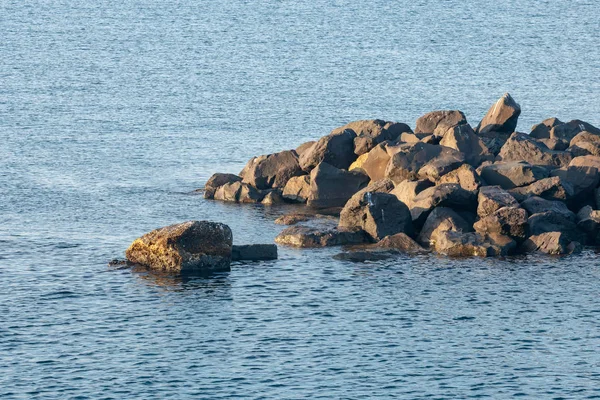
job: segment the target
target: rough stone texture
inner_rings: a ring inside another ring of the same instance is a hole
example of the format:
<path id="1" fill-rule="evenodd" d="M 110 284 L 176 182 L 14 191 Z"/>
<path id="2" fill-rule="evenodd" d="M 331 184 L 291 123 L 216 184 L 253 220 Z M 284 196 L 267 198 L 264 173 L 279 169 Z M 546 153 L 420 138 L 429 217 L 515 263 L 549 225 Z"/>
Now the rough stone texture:
<path id="1" fill-rule="evenodd" d="M 348 169 L 350 171 L 357 169 L 362 169 L 362 166 L 368 157 L 368 153 L 361 154 L 350 166 Z"/>
<path id="2" fill-rule="evenodd" d="M 322 208 L 335 207 L 342 207 L 358 191 L 368 184 L 369 180 L 368 176 L 358 171 L 348 171 L 342 170 L 323 162 L 313 169 L 311 173 L 310 194 L 307 202 L 309 206 Z"/>
<path id="3" fill-rule="evenodd" d="M 504 145 L 510 136 L 512 132 L 510 133 L 490 131 L 489 132 L 479 133 L 478 134 L 484 144 L 487 148 L 489 152 L 495 156 L 498 155 L 501 149 Z"/>
<path id="4" fill-rule="evenodd" d="M 587 156 L 581 156 L 573 158 L 571 162 L 569 163 L 569 167 L 576 166 L 581 166 L 594 167 L 598 169 L 600 172 L 600 156 L 597 156 L 589 155 Z"/>
<path id="5" fill-rule="evenodd" d="M 295 150 L 299 158 L 300 157 L 304 154 L 306 150 L 310 149 L 315 143 L 316 145 L 316 141 L 310 141 L 306 142 L 297 147 L 296 150 Z"/>
<path id="6" fill-rule="evenodd" d="M 415 253 L 426 252 L 416 241 L 406 234 L 401 232 L 393 235 L 387 236 L 380 240 L 375 246 L 388 249 L 394 249 L 403 252 L 411 253 Z"/>
<path id="7" fill-rule="evenodd" d="M 440 159 L 455 159 L 457 164 L 464 162 L 464 155 L 456 150 L 447 147 L 418 142 L 420 143 L 408 143 L 395 146 L 393 150 L 395 154 L 390 159 L 385 172 L 385 176 L 391 179 L 396 183 L 399 183 L 406 179 L 417 179 L 419 176 L 419 170 L 427 164 Z"/>
<path id="8" fill-rule="evenodd" d="M 418 118 L 416 124 L 415 133 L 425 133 L 434 134 L 435 136 L 442 137 L 448 129 L 458 125 L 467 124 L 466 118 L 463 112 L 456 110 L 440 110 L 436 111 L 430 112 Z"/>
<path id="9" fill-rule="evenodd" d="M 215 193 L 214 198 L 216 200 L 243 203 L 256 203 L 261 202 L 264 196 L 261 192 L 246 183 L 240 182 L 235 182 L 226 184 L 218 188 Z"/>
<path id="10" fill-rule="evenodd" d="M 557 213 L 561 215 L 568 220 L 575 221 L 575 214 L 568 208 L 564 202 L 558 201 L 552 201 L 541 198 L 537 196 L 532 197 L 528 198 L 521 203 L 521 207 L 525 209 L 530 215 L 551 211 Z"/>
<path id="11" fill-rule="evenodd" d="M 462 257 L 477 256 L 482 257 L 501 256 L 505 256 L 514 252 L 516 248 L 516 243 L 510 238 L 500 235 L 495 234 L 487 235 L 472 232 L 466 233 L 454 231 L 445 231 L 439 235 L 438 241 L 435 244 L 435 252 L 455 257 Z"/>
<path id="12" fill-rule="evenodd" d="M 189 221 L 154 230 L 135 240 L 126 251 L 126 257 L 131 262 L 158 270 L 181 273 L 202 273 L 222 271 L 229 271 L 232 251 L 232 233 L 229 226 L 219 223 L 204 221 Z"/>
<path id="13" fill-rule="evenodd" d="M 435 185 L 429 180 L 423 180 L 413 181 L 405 180 L 397 185 L 390 193 L 396 196 L 399 200 L 405 204 L 410 208 L 415 198 L 419 193 L 428 188 L 429 188 Z"/>
<path id="14" fill-rule="evenodd" d="M 510 237 L 518 241 L 521 241 L 525 239 L 527 232 L 528 215 L 526 210 L 516 207 L 503 207 L 482 218 L 473 225 L 475 231 L 484 234 L 496 233 Z"/>
<path id="15" fill-rule="evenodd" d="M 232 261 L 250 261 L 273 260 L 278 258 L 277 250 L 277 246 L 273 244 L 253 244 L 249 245 L 232 245 Z"/>
<path id="16" fill-rule="evenodd" d="M 528 185 L 538 180 L 546 178 L 549 176 L 547 168 L 538 166 L 534 166 L 526 162 L 515 161 L 511 162 L 502 162 L 489 165 L 482 167 L 481 172 L 481 176 L 488 185 L 498 185 L 504 189 L 510 189 Z"/>
<path id="17" fill-rule="evenodd" d="M 504 207 L 519 207 L 519 204 L 515 198 L 509 193 L 500 187 L 498 186 L 485 186 L 480 188 L 478 195 L 478 202 L 477 213 L 480 218 L 483 218 L 494 213 L 496 211 Z"/>
<path id="18" fill-rule="evenodd" d="M 434 245 L 437 240 L 439 235 L 444 232 L 449 230 L 461 232 L 469 232 L 473 230 L 471 226 L 457 213 L 451 209 L 446 207 L 437 207 L 428 216 L 422 228 L 418 238 L 420 243 L 425 246 Z"/>
<path id="19" fill-rule="evenodd" d="M 369 239 L 365 232 L 360 229 L 338 229 L 334 228 L 319 230 L 321 229 L 302 226 L 294 226 L 285 229 L 275 238 L 275 242 L 284 245 L 296 247 L 320 247 L 344 245 L 367 243 Z"/>
<path id="20" fill-rule="evenodd" d="M 561 232 L 567 236 L 572 241 L 584 242 L 585 238 L 581 231 L 577 229 L 576 223 L 566 218 L 562 214 L 552 211 L 543 212 L 531 215 L 528 219 L 528 234 L 532 236 L 548 232 Z"/>
<path id="21" fill-rule="evenodd" d="M 354 153 L 354 140 L 356 133 L 352 130 L 347 129 L 341 132 L 331 134 L 321 138 L 312 146 L 308 149 L 304 151 L 299 160 L 300 167 L 305 171 L 310 171 L 322 162 L 324 162 L 337 168 L 346 169 L 355 161 L 357 157 Z"/>
<path id="22" fill-rule="evenodd" d="M 283 190 L 283 198 L 289 201 L 303 203 L 307 202 L 308 198 L 310 194 L 310 175 L 303 175 L 290 178 L 290 179 L 286 184 Z"/>
<path id="23" fill-rule="evenodd" d="M 365 159 L 362 161 L 361 168 L 370 178 L 372 180 L 379 180 L 385 177 L 386 168 L 391 157 L 388 153 L 386 144 L 380 144 L 374 148 L 365 155 Z"/>
<path id="24" fill-rule="evenodd" d="M 205 185 L 204 192 L 204 198 L 209 199 L 213 199 L 216 191 L 218 188 L 228 183 L 241 182 L 242 178 L 238 176 L 233 174 L 223 173 L 214 173 L 208 180 Z"/>
<path id="25" fill-rule="evenodd" d="M 423 139 L 431 135 L 432 134 L 422 133 L 411 133 L 407 132 L 401 134 L 399 140 L 399 142 L 404 143 L 414 143 L 419 142 Z"/>
<path id="26" fill-rule="evenodd" d="M 593 191 L 598 185 L 600 182 L 600 176 L 598 173 L 598 169 L 594 167 L 582 166 L 572 166 L 553 170 L 550 175 L 558 177 L 564 182 L 568 182 L 573 189 L 573 196 L 585 195 L 590 196 Z"/>
<path id="27" fill-rule="evenodd" d="M 409 207 L 413 221 L 417 227 L 422 226 L 432 209 L 436 207 L 449 207 L 454 209 L 469 210 L 474 210 L 476 206 L 476 195 L 472 192 L 463 189 L 457 184 L 443 184 L 423 190 L 414 198 Z"/>
<path id="28" fill-rule="evenodd" d="M 523 161 L 537 165 L 547 165 L 555 167 L 560 167 L 568 165 L 572 158 L 571 153 L 562 151 L 554 151 L 550 150 L 543 144 L 538 142 L 534 139 L 523 133 L 515 132 L 510 137 L 500 151 L 497 158 L 503 161 Z"/>
<path id="29" fill-rule="evenodd" d="M 508 93 L 505 93 L 488 111 L 477 127 L 475 132 L 484 133 L 491 131 L 509 133 L 514 132 L 517 125 L 518 118 L 521 112 L 521 108 Z"/>
<path id="30" fill-rule="evenodd" d="M 342 132 L 348 128 L 355 132 L 357 136 L 354 140 L 354 151 L 356 155 L 361 155 L 367 153 L 378 144 L 388 140 L 393 141 L 399 138 L 402 133 L 407 132 L 412 132 L 409 126 L 403 123 L 392 122 L 377 119 L 373 120 L 361 120 L 352 122 L 344 126 L 337 128 L 332 131 L 333 134 Z"/>
<path id="31" fill-rule="evenodd" d="M 262 190 L 273 188 L 283 188 L 290 178 L 304 174 L 298 162 L 298 157 L 295 151 L 283 151 L 278 153 L 256 157 L 250 160 L 244 170 L 243 182 Z"/>
<path id="32" fill-rule="evenodd" d="M 579 246 L 570 240 L 563 232 L 545 232 L 538 235 L 534 235 L 526 239 L 521 247 L 521 251 L 526 252 L 540 252 L 548 254 L 557 255 L 569 254 L 573 252 L 576 252 Z"/>
<path id="33" fill-rule="evenodd" d="M 581 132 L 586 131 L 596 135 L 600 135 L 600 130 L 594 126 L 584 121 L 578 120 L 573 120 L 563 124 L 558 124 L 550 129 L 550 138 L 555 138 L 570 141 L 578 134 Z"/>
<path id="34" fill-rule="evenodd" d="M 575 156 L 582 156 L 589 155 L 600 156 L 600 136 L 591 133 L 586 131 L 583 131 L 578 134 L 570 141 L 569 146 L 569 151 Z"/>
<path id="35" fill-rule="evenodd" d="M 537 181 L 527 186 L 511 189 L 509 192 L 519 201 L 524 201 L 527 197 L 538 196 L 550 200 L 556 200 L 565 201 L 571 198 L 574 193 L 572 186 L 568 183 L 562 180 L 562 178 L 556 176 Z"/>
<path id="36" fill-rule="evenodd" d="M 584 206 L 577 214 L 577 226 L 581 231 L 585 232 L 588 237 L 588 243 L 596 245 L 600 243 L 600 211 L 594 209 L 590 206 Z"/>
<path id="37" fill-rule="evenodd" d="M 543 144 L 550 150 L 562 151 L 567 149 L 569 146 L 569 142 L 561 139 L 551 138 L 547 138 L 549 139 L 537 139 L 537 141 Z"/>
<path id="38" fill-rule="evenodd" d="M 437 180 L 436 184 L 453 183 L 459 184 L 464 190 L 474 191 L 478 190 L 481 185 L 481 180 L 475 169 L 471 165 L 465 164 L 460 167 L 442 176 L 441 178 Z"/>
<path id="39" fill-rule="evenodd" d="M 440 146 L 445 146 L 456 150 L 464 154 L 465 160 L 468 164 L 476 167 L 482 162 L 486 160 L 492 160 L 494 157 L 480 138 L 476 135 L 471 126 L 467 124 L 458 125 L 448 129 L 440 142 Z"/>
<path id="40" fill-rule="evenodd" d="M 286 202 L 282 196 L 281 191 L 277 190 L 271 190 L 266 194 L 261 202 L 264 205 L 273 205 L 282 204 Z"/>
<path id="41" fill-rule="evenodd" d="M 405 233 L 411 236 L 414 234 L 410 212 L 407 206 L 401 202 L 392 194 L 377 192 L 364 192 L 360 196 L 352 198 L 343 209 L 340 215 L 340 220 L 339 227 L 346 228 L 358 227 L 365 231 L 373 241 L 378 241 L 382 239 L 386 236 L 393 235 L 397 233 Z"/>
<path id="42" fill-rule="evenodd" d="M 540 123 L 535 125 L 531 129 L 530 136 L 537 139 L 543 139 L 550 138 L 550 131 L 553 126 L 564 124 L 557 118 L 548 118 Z"/>
<path id="43" fill-rule="evenodd" d="M 429 179 L 430 181 L 435 182 L 443 176 L 456 169 L 463 165 L 464 161 L 460 158 L 452 156 L 444 156 L 432 160 L 419 169 L 417 174 L 419 178 L 425 179 Z"/>

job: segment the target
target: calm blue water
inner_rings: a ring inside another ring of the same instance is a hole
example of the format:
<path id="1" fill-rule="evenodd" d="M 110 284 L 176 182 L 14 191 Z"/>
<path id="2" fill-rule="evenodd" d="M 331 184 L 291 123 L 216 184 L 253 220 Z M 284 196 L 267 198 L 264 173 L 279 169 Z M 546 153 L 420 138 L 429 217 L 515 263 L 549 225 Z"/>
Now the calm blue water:
<path id="1" fill-rule="evenodd" d="M 600 9 L 594 1 L 487 2 L 425 1 L 211 1 L 1 0 L 0 15 L 0 399 L 329 398 L 359 399 L 366 398 L 600 398 L 600 341 L 600 267 L 594 252 L 561 259 L 534 256 L 510 260 L 449 260 L 432 256 L 359 264 L 333 260 L 336 249 L 308 251 L 281 249 L 279 261 L 233 267 L 232 273 L 189 281 L 106 267 L 108 260 L 121 256 L 132 239 L 153 228 L 190 219 L 217 220 L 231 225 L 237 243 L 271 242 L 281 228 L 271 222 L 285 210 L 212 203 L 189 193 L 216 171 L 238 172 L 251 156 L 295 147 L 351 120 L 375 117 L 411 123 L 424 112 L 442 108 L 461 108 L 474 126 L 496 99 L 508 90 L 523 107 L 520 131 L 552 115 L 565 120 L 579 118 L 600 126 Z"/>

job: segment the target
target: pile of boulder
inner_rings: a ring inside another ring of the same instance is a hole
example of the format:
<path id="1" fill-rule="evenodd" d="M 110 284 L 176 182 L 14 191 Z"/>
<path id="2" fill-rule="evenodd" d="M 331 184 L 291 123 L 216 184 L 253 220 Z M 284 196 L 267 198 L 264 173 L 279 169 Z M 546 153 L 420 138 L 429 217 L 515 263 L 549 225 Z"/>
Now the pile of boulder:
<path id="1" fill-rule="evenodd" d="M 469 124 L 463 112 L 455 110 L 433 111 L 419 118 L 413 131 L 407 124 L 380 120 L 356 121 L 336 129 L 317 141 L 304 143 L 296 149 L 252 158 L 238 175 L 216 173 L 205 184 L 204 198 L 234 202 L 267 204 L 294 203 L 318 209 L 339 207 L 338 227 L 323 229 L 299 225 L 285 229 L 276 239 L 276 243 L 304 247 L 373 243 L 376 248 L 394 248 L 409 252 L 431 251 L 452 256 L 495 256 L 537 251 L 552 254 L 574 253 L 584 245 L 600 245 L 600 129 L 578 119 L 564 123 L 554 117 L 532 127 L 530 134 L 515 132 L 521 108 L 508 93 L 493 104 L 475 129 Z M 288 218 L 295 222 L 302 219 Z"/>

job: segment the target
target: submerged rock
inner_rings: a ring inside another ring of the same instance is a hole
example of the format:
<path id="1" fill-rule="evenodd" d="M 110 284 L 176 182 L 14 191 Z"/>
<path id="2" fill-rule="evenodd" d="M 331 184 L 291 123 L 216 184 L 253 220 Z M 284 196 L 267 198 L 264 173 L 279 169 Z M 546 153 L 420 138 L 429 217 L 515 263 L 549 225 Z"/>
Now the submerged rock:
<path id="1" fill-rule="evenodd" d="M 253 244 L 249 245 L 232 245 L 232 261 L 250 261 L 273 260 L 278 258 L 277 250 L 277 246 L 273 244 Z"/>
<path id="2" fill-rule="evenodd" d="M 150 232 L 135 240 L 126 251 L 126 257 L 130 262 L 163 271 L 182 273 L 199 273 L 223 271 L 229 271 L 232 252 L 232 233 L 229 226 L 219 223 L 204 221 L 188 221 L 188 222 L 167 226 Z"/>

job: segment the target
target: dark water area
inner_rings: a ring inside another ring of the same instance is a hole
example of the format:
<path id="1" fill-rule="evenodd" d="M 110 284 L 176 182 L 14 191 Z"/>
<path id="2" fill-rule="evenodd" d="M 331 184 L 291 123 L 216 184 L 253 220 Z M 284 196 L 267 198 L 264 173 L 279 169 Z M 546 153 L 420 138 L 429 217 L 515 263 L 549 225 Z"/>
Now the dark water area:
<path id="1" fill-rule="evenodd" d="M 106 266 L 109 259 L 120 257 L 133 239 L 154 228 L 191 219 L 221 221 L 231 226 L 236 243 L 270 243 L 282 228 L 272 222 L 288 208 L 212 203 L 193 193 L 214 171 L 237 173 L 251 156 L 292 148 L 355 119 L 380 118 L 413 124 L 418 116 L 435 109 L 461 109 L 473 126 L 506 90 L 524 109 L 517 130 L 524 131 L 545 118 L 582 119 L 600 127 L 600 9 L 594 1 L 536 2 L 375 1 L 292 2 L 202 1 L 3 1 L 0 11 L 0 399 L 243 398 L 441 398 L 600 398 L 600 307 L 598 303 L 600 268 L 595 251 L 562 258 L 536 256 L 508 259 L 449 259 L 435 256 L 403 257 L 359 264 L 333 258 L 341 249 L 300 250 L 281 248 L 278 261 L 233 266 L 231 272 L 207 278 L 186 279 Z"/>

